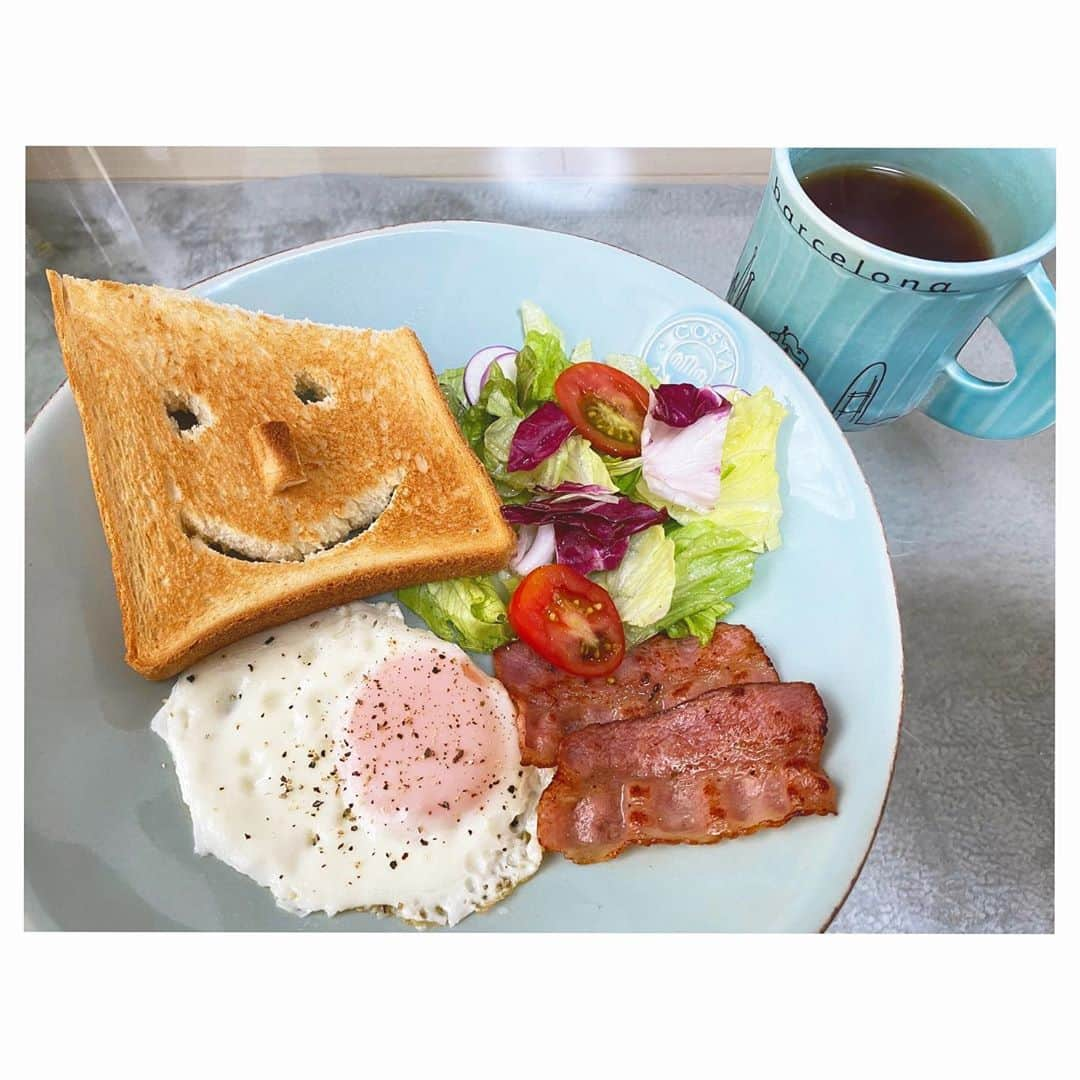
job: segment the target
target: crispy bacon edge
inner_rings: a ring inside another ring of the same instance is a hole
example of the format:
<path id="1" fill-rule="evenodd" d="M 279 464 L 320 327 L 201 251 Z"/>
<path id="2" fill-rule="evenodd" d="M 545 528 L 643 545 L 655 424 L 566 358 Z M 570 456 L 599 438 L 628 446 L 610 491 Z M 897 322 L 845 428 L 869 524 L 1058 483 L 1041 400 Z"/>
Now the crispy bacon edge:
<path id="1" fill-rule="evenodd" d="M 585 679 L 562 672 L 531 652 L 523 642 L 513 642 L 496 649 L 493 656 L 494 673 L 507 690 L 515 706 L 522 763 L 544 767 L 555 767 L 561 740 L 583 727 L 653 714 L 720 687 L 745 683 L 780 682 L 774 666 L 753 632 L 743 625 L 718 623 L 708 646 L 701 647 L 692 639 L 671 639 L 661 635 L 646 640 L 628 652 L 621 666 L 608 679 Z M 578 708 L 585 693 L 593 707 L 602 696 L 610 696 L 613 716 L 584 723 L 558 714 L 560 700 L 571 700 Z M 639 687 L 643 679 L 650 692 L 642 701 L 623 693 L 626 681 Z M 684 661 L 679 659 L 683 652 L 694 654 Z"/>
<path id="2" fill-rule="evenodd" d="M 563 739 L 556 776 L 539 801 L 538 836 L 545 850 L 558 851 L 575 863 L 588 864 L 612 859 L 631 845 L 667 843 L 707 844 L 783 825 L 796 816 L 836 814 L 838 794 L 818 762 L 827 728 L 827 713 L 816 688 L 807 683 L 741 685 L 720 689 L 653 716 L 583 728 Z"/>

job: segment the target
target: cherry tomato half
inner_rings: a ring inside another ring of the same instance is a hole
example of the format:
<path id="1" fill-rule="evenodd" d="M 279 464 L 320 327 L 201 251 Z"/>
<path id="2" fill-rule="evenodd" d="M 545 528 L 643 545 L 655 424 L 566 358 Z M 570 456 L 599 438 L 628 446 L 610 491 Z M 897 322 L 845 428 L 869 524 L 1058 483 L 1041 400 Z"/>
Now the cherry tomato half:
<path id="1" fill-rule="evenodd" d="M 573 674 L 584 676 L 603 676 L 611 674 L 620 664 L 625 654 L 624 630 L 617 610 L 608 592 L 571 568 L 554 564 L 537 567 L 525 577 L 511 597 L 508 612 L 510 624 L 521 639 L 542 657 L 554 665 Z"/>
<path id="2" fill-rule="evenodd" d="M 600 451 L 619 457 L 633 457 L 641 453 L 641 433 L 649 404 L 648 390 L 634 379 L 618 369 L 602 363 L 584 362 L 572 365 L 557 378 L 553 388 L 559 404 L 579 432 Z"/>

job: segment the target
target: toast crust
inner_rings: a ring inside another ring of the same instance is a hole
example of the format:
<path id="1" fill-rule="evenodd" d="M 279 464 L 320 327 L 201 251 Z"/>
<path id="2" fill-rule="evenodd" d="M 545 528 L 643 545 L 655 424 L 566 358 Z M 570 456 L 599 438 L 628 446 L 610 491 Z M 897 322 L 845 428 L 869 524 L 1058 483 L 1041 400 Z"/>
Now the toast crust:
<path id="1" fill-rule="evenodd" d="M 420 342 L 411 330 L 371 331 L 294 321 L 221 305 L 176 290 L 63 277 L 49 270 L 56 330 L 84 431 L 91 477 L 111 557 L 129 665 L 150 679 L 166 678 L 245 635 L 348 601 L 421 582 L 492 572 L 506 566 L 515 542 L 487 473 L 460 434 Z M 278 425 L 287 429 L 291 455 Z"/>

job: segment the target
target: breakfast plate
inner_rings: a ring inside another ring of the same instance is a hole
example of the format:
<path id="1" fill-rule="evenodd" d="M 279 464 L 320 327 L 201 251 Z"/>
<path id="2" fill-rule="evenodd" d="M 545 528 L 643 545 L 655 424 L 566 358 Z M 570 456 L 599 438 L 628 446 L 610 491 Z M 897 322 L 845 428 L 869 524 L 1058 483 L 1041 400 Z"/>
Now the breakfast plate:
<path id="1" fill-rule="evenodd" d="M 761 561 L 731 620 L 751 627 L 785 679 L 814 682 L 829 710 L 829 731 L 822 760 L 838 791 L 838 815 L 806 818 L 718 845 L 638 847 L 609 862 L 583 867 L 550 853 L 535 876 L 488 912 L 465 919 L 454 931 L 814 931 L 826 927 L 859 873 L 881 815 L 896 751 L 902 690 L 900 626 L 884 534 L 868 489 L 843 435 L 803 374 L 774 342 L 718 297 L 668 268 L 592 240 L 519 227 L 472 222 L 403 225 L 311 245 L 236 268 L 192 287 L 203 298 L 284 316 L 344 326 L 414 328 L 437 372 L 461 366 L 482 344 L 518 340 L 517 310 L 526 297 L 543 305 L 575 341 L 589 335 L 598 353 L 639 354 L 666 381 L 769 387 L 789 411 L 779 442 L 783 546 Z M 299 918 L 276 907 L 271 897 L 223 863 L 193 854 L 191 825 L 166 748 L 149 727 L 171 684 L 149 682 L 125 666 L 119 611 L 74 400 L 66 385 L 44 407 L 27 436 L 27 587 L 25 863 L 27 924 L 39 929 L 408 930 L 395 919 L 357 913 Z"/>

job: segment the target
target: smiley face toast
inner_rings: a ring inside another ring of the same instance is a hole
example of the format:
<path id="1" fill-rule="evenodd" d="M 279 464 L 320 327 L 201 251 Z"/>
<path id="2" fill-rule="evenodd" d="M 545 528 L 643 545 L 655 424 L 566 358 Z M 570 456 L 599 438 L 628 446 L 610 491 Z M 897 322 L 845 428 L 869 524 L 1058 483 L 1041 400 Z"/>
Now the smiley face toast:
<path id="1" fill-rule="evenodd" d="M 494 571 L 506 565 L 514 537 L 500 515 L 498 498 L 449 413 L 420 342 L 409 328 L 381 331 L 328 326 L 257 314 L 165 288 L 81 280 L 48 271 L 57 333 L 83 426 L 94 489 L 109 548 L 123 623 L 128 664 L 150 678 L 166 678 L 214 650 L 251 633 L 327 607 L 409 584 Z"/>

